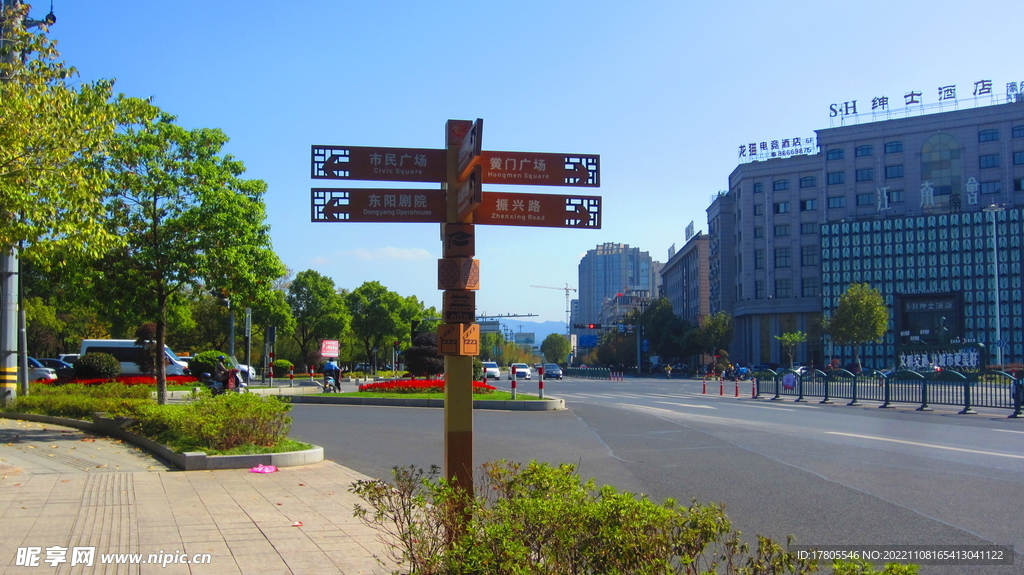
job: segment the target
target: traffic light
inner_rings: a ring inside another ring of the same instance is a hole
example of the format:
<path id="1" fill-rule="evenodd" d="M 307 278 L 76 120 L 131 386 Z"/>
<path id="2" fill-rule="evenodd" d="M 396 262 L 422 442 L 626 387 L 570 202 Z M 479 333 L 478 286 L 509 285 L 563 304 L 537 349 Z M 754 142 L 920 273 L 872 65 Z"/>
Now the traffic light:
<path id="1" fill-rule="evenodd" d="M 591 323 L 593 324 L 588 324 L 588 329 L 601 329 L 601 324 L 595 324 Z"/>

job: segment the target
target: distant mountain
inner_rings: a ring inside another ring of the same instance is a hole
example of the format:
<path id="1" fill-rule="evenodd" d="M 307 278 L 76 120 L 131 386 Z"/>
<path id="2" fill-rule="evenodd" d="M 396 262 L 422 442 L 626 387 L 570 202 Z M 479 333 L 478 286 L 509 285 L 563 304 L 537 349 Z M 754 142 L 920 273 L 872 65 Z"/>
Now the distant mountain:
<path id="1" fill-rule="evenodd" d="M 517 320 L 519 319 L 500 319 L 503 329 L 510 328 L 513 333 L 535 333 L 535 341 L 534 345 L 538 347 L 549 334 L 554 333 L 565 335 L 567 330 L 565 322 L 548 321 L 544 322 L 536 322 Z"/>

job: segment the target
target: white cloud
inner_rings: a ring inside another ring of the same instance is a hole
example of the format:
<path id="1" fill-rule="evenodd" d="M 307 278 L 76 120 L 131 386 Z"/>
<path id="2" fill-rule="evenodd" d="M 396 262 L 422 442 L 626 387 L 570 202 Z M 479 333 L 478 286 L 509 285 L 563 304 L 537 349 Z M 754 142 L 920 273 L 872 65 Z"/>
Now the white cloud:
<path id="1" fill-rule="evenodd" d="M 343 255 L 354 257 L 361 260 L 428 260 L 434 258 L 427 250 L 420 248 L 414 248 L 410 249 L 404 248 L 384 247 L 382 248 L 372 249 L 358 248 L 354 250 L 343 252 Z"/>

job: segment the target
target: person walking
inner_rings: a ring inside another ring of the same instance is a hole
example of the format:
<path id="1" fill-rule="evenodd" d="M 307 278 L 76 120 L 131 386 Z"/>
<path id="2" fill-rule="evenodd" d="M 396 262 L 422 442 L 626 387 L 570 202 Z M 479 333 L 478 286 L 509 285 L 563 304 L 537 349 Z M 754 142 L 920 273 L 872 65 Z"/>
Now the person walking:
<path id="1" fill-rule="evenodd" d="M 669 379 L 671 378 L 672 368 L 671 364 L 666 364 L 665 367 L 666 378 Z"/>

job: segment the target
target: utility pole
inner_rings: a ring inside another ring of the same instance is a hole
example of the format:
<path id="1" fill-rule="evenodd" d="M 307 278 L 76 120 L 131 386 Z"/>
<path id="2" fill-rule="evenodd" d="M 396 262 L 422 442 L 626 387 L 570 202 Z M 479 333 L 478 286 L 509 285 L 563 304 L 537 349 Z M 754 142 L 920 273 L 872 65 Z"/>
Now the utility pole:
<path id="1" fill-rule="evenodd" d="M 18 315 L 20 294 L 18 277 L 19 269 L 18 245 L 0 246 L 3 252 L 0 256 L 0 292 L 2 296 L 0 307 L 0 404 L 5 405 L 17 396 L 18 380 Z M 12 40 L 12 33 L 17 27 L 32 28 L 42 24 L 49 25 L 57 22 L 52 9 L 43 21 L 15 18 L 7 21 L 7 26 L 0 30 L 0 43 L 9 44 Z M 9 45 L 3 47 L 3 63 L 13 65 L 16 61 L 17 55 Z M 22 4 L 21 0 L 3 0 L 2 7 L 5 14 L 20 8 Z M 15 214 L 4 214 L 7 218 L 15 217 Z M 23 375 L 27 379 L 27 368 Z M 22 363 L 28 362 L 26 358 Z"/>

